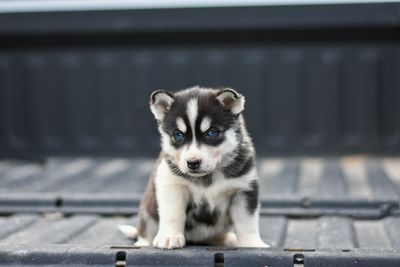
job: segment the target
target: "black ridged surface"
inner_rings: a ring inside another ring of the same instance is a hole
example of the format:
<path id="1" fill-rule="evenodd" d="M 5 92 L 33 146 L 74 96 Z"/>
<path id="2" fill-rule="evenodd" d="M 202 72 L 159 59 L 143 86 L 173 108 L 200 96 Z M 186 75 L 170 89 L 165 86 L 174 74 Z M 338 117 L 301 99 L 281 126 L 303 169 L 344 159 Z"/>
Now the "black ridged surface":
<path id="1" fill-rule="evenodd" d="M 391 157 L 313 157 L 265 158 L 258 159 L 262 206 L 262 213 L 272 215 L 313 215 L 324 214 L 349 215 L 357 217 L 378 217 L 399 212 L 400 172 L 400 159 Z M 143 191 L 154 162 L 152 158 L 50 158 L 44 164 L 22 161 L 0 161 L 0 212 L 6 213 L 14 211 L 60 211 L 68 213 L 84 212 L 110 214 L 128 214 L 136 212 Z"/>
<path id="2" fill-rule="evenodd" d="M 341 216 L 322 216 L 311 218 L 292 218 L 285 216 L 272 216 L 262 215 L 260 223 L 261 234 L 264 240 L 273 247 L 282 247 L 290 249 L 400 249 L 400 245 L 397 238 L 400 234 L 400 230 L 397 226 L 400 222 L 400 217 L 392 217 L 371 220 L 351 219 Z M 0 217 L 0 225 L 8 227 L 2 227 L 0 231 L 0 244 L 68 244 L 85 245 L 89 247 L 104 246 L 132 245 L 132 241 L 124 237 L 117 229 L 118 224 L 125 224 L 134 222 L 135 218 L 120 216 L 77 215 L 65 216 L 53 213 L 44 215 L 32 214 L 17 214 Z"/>
<path id="3" fill-rule="evenodd" d="M 376 3 L 372 4 L 348 4 L 166 9 L 0 13 L 0 158 L 0 199 L 0 266 L 7 266 L 207 266 L 354 267 L 400 267 L 400 157 L 389 156 L 400 152 L 400 75 L 400 11 L 400 3 Z M 116 229 L 119 224 L 136 224 L 139 202 L 159 147 L 156 125 L 148 107 L 148 96 L 155 89 L 180 89 L 198 84 L 204 86 L 231 86 L 246 95 L 246 122 L 257 147 L 261 197 L 260 228 L 263 239 L 271 245 L 270 249 L 230 249 L 214 247 L 187 247 L 181 250 L 169 251 L 136 247 Z M 364 156 L 339 156 L 356 153 Z M 264 157 L 279 154 L 284 157 Z"/>
<path id="4" fill-rule="evenodd" d="M 149 94 L 155 89 L 177 90 L 199 84 L 206 87 L 231 86 L 247 96 L 246 116 L 250 132 L 254 138 L 259 154 L 344 153 L 351 152 L 382 153 L 387 152 L 398 154 L 400 150 L 400 140 L 399 77 L 400 61 L 399 40 L 399 3 L 387 4 L 234 8 L 149 10 L 0 14 L 0 133 L 0 156 L 29 157 L 43 158 L 48 155 L 156 155 L 159 149 L 159 139 L 154 120 L 148 107 Z"/>
<path id="5" fill-rule="evenodd" d="M 356 266 L 360 260 L 365 267 L 380 263 L 384 266 L 398 266 L 400 246 L 399 190 L 400 186 L 400 159 L 391 157 L 316 157 L 258 158 L 262 205 L 260 220 L 260 229 L 263 239 L 271 245 L 273 249 L 263 250 L 240 249 L 232 251 L 219 248 L 195 247 L 169 252 L 147 248 L 133 248 L 133 241 L 126 238 L 116 228 L 121 224 L 137 225 L 137 208 L 154 160 L 149 158 L 50 158 L 43 164 L 25 161 L 9 160 L 0 161 L 0 226 L 0 263 L 6 265 L 52 264 L 61 260 L 63 265 L 77 265 L 87 263 L 108 266 L 110 262 L 125 255 L 126 266 L 171 264 L 175 266 L 191 263 L 212 266 L 215 253 L 223 253 L 226 266 L 242 266 L 246 264 L 270 264 L 274 266 L 293 266 L 293 258 L 305 259 L 305 266 L 334 266 L 339 262 L 344 266 Z"/>
<path id="6" fill-rule="evenodd" d="M 302 219 L 288 218 L 284 216 L 262 216 L 260 226 L 262 238 L 273 247 L 265 250 L 243 248 L 232 250 L 215 247 L 188 247 L 180 250 L 170 251 L 164 251 L 156 249 L 134 247 L 131 240 L 126 239 L 117 230 L 117 226 L 122 223 L 131 223 L 131 219 L 123 217 L 106 217 L 79 215 L 64 217 L 57 214 L 35 215 L 16 214 L 11 216 L 0 216 L 0 225 L 8 224 L 20 225 L 12 230 L 0 228 L 0 264 L 7 266 L 24 266 L 35 263 L 44 266 L 55 264 L 66 266 L 79 266 L 85 264 L 91 264 L 111 266 L 110 264 L 117 253 L 126 252 L 126 266 L 164 266 L 168 265 L 181 266 L 194 265 L 213 266 L 214 253 L 223 253 L 226 266 L 243 266 L 243 264 L 270 264 L 274 266 L 293 266 L 293 257 L 300 255 L 306 259 L 304 266 L 346 266 L 358 266 L 359 262 L 364 262 L 363 266 L 374 266 L 378 264 L 385 266 L 398 266 L 400 246 L 397 238 L 400 234 L 400 230 L 397 226 L 400 222 L 399 217 L 376 220 L 352 220 L 344 217 L 326 216 L 310 219 Z"/>

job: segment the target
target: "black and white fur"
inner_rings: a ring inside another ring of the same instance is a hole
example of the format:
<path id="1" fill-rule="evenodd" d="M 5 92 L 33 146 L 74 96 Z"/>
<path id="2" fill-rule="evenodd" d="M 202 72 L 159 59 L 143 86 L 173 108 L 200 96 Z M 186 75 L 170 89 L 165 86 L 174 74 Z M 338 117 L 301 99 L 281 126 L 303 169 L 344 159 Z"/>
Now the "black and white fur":
<path id="1" fill-rule="evenodd" d="M 139 229 L 126 225 L 121 225 L 120 230 L 132 238 L 138 238 L 136 245 L 152 245 L 158 248 L 167 249 L 182 248 L 186 243 L 246 247 L 269 247 L 260 239 L 259 228 L 258 178 L 255 163 L 255 153 L 253 145 L 245 126 L 242 113 L 246 99 L 232 88 L 212 89 L 194 87 L 182 91 L 170 92 L 160 90 L 152 93 L 150 101 L 150 108 L 158 123 L 158 128 L 161 135 L 162 150 L 151 176 L 139 210 Z M 176 136 L 179 131 L 184 134 L 183 140 L 177 140 Z M 217 136 L 208 137 L 209 131 L 218 132 Z M 189 166 L 189 162 L 197 162 L 195 168 Z"/>

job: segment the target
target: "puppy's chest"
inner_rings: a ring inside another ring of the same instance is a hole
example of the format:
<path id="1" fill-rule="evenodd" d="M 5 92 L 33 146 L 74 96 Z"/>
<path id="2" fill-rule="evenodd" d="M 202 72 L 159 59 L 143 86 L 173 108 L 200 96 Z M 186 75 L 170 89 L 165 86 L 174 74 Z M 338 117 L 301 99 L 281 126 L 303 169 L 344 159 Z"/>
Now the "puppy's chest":
<path id="1" fill-rule="evenodd" d="M 233 193 L 227 192 L 218 195 L 214 194 L 209 194 L 202 192 L 197 192 L 193 191 L 195 192 L 191 192 L 187 206 L 186 213 L 186 231 L 195 231 L 200 228 L 206 228 L 210 230 L 213 228 L 216 230 L 220 228 L 222 229 L 226 227 L 230 222 L 229 210 L 232 194 Z"/>
<path id="2" fill-rule="evenodd" d="M 196 230 L 192 228 L 202 228 L 207 227 L 210 231 L 212 227 L 216 231 L 227 227 L 230 223 L 230 214 L 229 212 L 232 200 L 237 193 L 242 189 L 246 183 L 246 181 L 242 179 L 237 179 L 237 184 L 229 183 L 224 179 L 216 179 L 216 182 L 212 186 L 204 188 L 205 187 L 188 187 L 189 191 L 189 195 L 186 213 L 186 230 Z"/>

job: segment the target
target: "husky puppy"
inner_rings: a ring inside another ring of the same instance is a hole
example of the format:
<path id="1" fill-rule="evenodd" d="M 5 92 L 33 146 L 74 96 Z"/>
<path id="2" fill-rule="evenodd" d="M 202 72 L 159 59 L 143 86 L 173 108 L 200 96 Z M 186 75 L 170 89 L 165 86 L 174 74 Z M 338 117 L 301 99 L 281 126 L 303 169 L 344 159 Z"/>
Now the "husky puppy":
<path id="1" fill-rule="evenodd" d="M 194 87 L 182 91 L 174 92 L 159 90 L 152 93 L 150 99 L 150 108 L 156 119 L 161 137 L 162 149 L 152 173 L 139 210 L 139 229 L 126 225 L 120 225 L 120 230 L 131 238 L 138 238 L 136 245 L 142 246 L 151 244 L 155 247 L 165 249 L 182 248 L 186 243 L 228 246 L 253 247 L 269 247 L 261 240 L 259 232 L 259 194 L 258 179 L 255 163 L 255 152 L 252 142 L 246 129 L 242 113 L 246 98 L 231 88 L 213 89 Z"/>

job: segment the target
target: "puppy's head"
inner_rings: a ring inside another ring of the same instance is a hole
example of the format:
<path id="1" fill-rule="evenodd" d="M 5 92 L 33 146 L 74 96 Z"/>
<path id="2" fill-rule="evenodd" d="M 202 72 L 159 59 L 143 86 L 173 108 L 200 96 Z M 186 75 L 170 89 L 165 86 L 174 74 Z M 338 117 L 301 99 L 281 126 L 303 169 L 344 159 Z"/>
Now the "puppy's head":
<path id="1" fill-rule="evenodd" d="M 180 171 L 188 175 L 195 176 L 203 176 L 214 171 L 217 167 L 223 167 L 224 163 L 229 159 L 232 153 L 237 147 L 241 139 L 240 132 L 240 121 L 239 117 L 244 108 L 244 104 L 245 100 L 243 96 L 234 90 L 229 88 L 219 89 L 208 89 L 196 87 L 174 93 L 160 90 L 152 93 L 150 101 L 150 107 L 158 123 L 162 141 L 162 147 L 163 151 L 179 167 Z"/>

